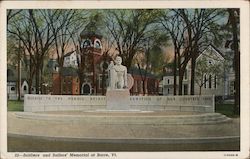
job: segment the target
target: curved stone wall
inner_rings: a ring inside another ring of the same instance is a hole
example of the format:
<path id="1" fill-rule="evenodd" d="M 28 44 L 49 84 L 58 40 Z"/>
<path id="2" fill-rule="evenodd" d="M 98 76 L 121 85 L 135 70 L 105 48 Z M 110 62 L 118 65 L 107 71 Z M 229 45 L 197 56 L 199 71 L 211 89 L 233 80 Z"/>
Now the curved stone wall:
<path id="1" fill-rule="evenodd" d="M 82 96 L 60 95 L 42 95 L 26 94 L 24 100 L 24 111 L 27 112 L 52 111 L 78 111 L 99 110 L 106 110 L 106 96 Z M 214 112 L 215 108 L 214 107 L 214 96 L 130 96 L 130 110 L 156 111 L 185 111 L 206 112 Z"/>

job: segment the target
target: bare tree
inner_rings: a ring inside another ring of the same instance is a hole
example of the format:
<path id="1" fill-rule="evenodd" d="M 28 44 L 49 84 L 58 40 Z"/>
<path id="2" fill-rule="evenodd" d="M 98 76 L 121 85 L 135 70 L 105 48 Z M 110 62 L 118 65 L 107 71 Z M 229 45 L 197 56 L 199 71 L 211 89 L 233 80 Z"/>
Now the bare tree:
<path id="1" fill-rule="evenodd" d="M 123 60 L 128 69 L 131 67 L 132 61 L 135 55 L 143 46 L 145 39 L 150 38 L 152 34 L 149 33 L 151 33 L 157 29 L 155 25 L 156 20 L 159 14 L 159 10 L 147 10 L 139 9 L 137 10 L 108 10 L 106 13 L 107 15 L 105 20 L 106 22 L 107 27 L 110 33 L 115 41 L 116 48 Z"/>
<path id="2" fill-rule="evenodd" d="M 29 55 L 30 76 L 28 81 L 30 87 L 32 84 L 33 77 L 35 74 L 35 81 L 36 93 L 40 92 L 41 81 L 41 77 L 43 65 L 43 61 L 45 56 L 49 51 L 54 41 L 53 35 L 51 33 L 51 29 L 48 23 L 44 18 L 43 13 L 47 11 L 45 10 L 34 10 L 30 9 L 28 10 L 24 10 L 18 14 L 17 18 L 13 18 L 9 21 L 8 28 L 8 33 L 15 35 L 22 43 L 26 50 L 26 51 Z M 30 89 L 29 87 L 29 93 L 31 90 Z"/>
<path id="3" fill-rule="evenodd" d="M 191 87 L 190 94 L 194 94 L 194 85 L 195 67 L 195 63 L 196 59 L 201 51 L 215 40 L 216 33 L 218 33 L 218 23 L 220 19 L 220 15 L 223 11 L 216 9 L 172 9 L 169 13 L 168 11 L 169 16 L 164 16 L 162 23 L 164 27 L 168 32 L 171 36 L 175 51 L 175 58 L 174 67 L 178 69 L 179 81 L 178 83 L 179 87 L 178 91 L 180 96 L 182 93 L 182 85 L 183 77 L 185 73 L 186 67 L 191 59 Z M 176 72 L 176 70 L 173 71 Z"/>
<path id="4" fill-rule="evenodd" d="M 170 36 L 171 38 L 172 43 L 174 47 L 174 60 L 173 65 L 174 83 L 174 95 L 178 94 L 177 93 L 177 67 L 179 71 L 181 67 L 181 52 L 184 46 L 185 40 L 184 36 L 187 29 L 183 22 L 182 18 L 175 12 L 171 12 L 170 15 L 168 11 L 165 11 L 162 16 L 160 22 L 166 30 Z M 179 90 L 179 92 L 182 92 L 182 90 Z M 180 78 L 179 78 L 179 80 L 183 80 Z M 179 81 L 179 83 L 183 83 L 180 81 Z M 180 85 L 179 87 L 181 89 L 182 89 Z"/>

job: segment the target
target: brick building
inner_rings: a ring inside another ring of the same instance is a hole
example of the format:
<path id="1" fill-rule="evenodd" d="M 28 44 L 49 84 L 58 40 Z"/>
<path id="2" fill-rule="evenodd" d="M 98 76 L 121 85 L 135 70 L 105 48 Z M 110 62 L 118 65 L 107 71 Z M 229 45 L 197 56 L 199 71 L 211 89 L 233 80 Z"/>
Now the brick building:
<path id="1" fill-rule="evenodd" d="M 104 94 L 106 91 L 106 85 L 107 73 L 108 61 L 109 57 L 103 56 L 102 51 L 101 35 L 93 32 L 82 32 L 80 35 L 81 41 L 81 45 L 78 50 L 72 51 L 64 55 L 64 64 L 63 68 L 59 68 L 53 72 L 53 89 L 52 94 L 71 94 L 75 95 L 84 94 L 86 95 L 91 94 Z"/>
<path id="2" fill-rule="evenodd" d="M 78 95 L 82 94 L 85 95 L 89 95 L 93 94 L 98 95 L 105 95 L 107 86 L 108 74 L 107 70 L 109 63 L 112 58 L 107 55 L 103 55 L 102 50 L 102 45 L 101 41 L 102 37 L 100 34 L 94 33 L 82 32 L 80 35 L 81 41 L 81 45 L 78 50 L 72 51 L 64 55 L 64 67 L 56 69 L 53 73 L 53 79 L 52 94 Z M 152 73 L 147 73 L 145 78 L 141 78 L 139 70 L 135 68 L 129 71 L 134 79 L 134 85 L 131 90 L 131 95 L 143 95 L 143 83 L 142 79 L 144 79 L 145 89 L 145 94 L 158 95 L 158 89 L 159 81 Z"/>
<path id="3" fill-rule="evenodd" d="M 144 69 L 140 70 L 138 68 L 132 67 L 128 72 L 131 74 L 134 80 L 134 84 L 132 88 L 130 90 L 131 95 L 144 95 L 142 94 L 149 95 L 158 95 L 159 93 L 159 81 L 157 77 L 153 74 L 149 72 L 145 72 L 145 70 Z M 143 90 L 143 85 L 143 83 L 145 87 L 144 88 L 146 90 Z M 144 84 L 143 82 L 144 79 Z"/>

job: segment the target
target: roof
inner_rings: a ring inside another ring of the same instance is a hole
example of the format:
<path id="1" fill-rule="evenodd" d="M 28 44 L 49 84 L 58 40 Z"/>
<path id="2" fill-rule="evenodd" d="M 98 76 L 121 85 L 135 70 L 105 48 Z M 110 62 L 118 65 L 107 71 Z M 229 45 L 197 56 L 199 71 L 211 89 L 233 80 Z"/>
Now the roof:
<path id="1" fill-rule="evenodd" d="M 62 76 L 78 76 L 78 72 L 76 68 L 70 67 L 63 67 L 61 70 Z"/>
<path id="2" fill-rule="evenodd" d="M 164 76 L 174 76 L 174 72 L 172 71 L 173 72 L 168 72 L 164 73 Z"/>
<path id="3" fill-rule="evenodd" d="M 214 50 L 215 48 L 215 52 L 216 50 L 224 59 L 224 54 L 216 47 L 212 44 L 209 45 L 211 45 Z"/>
<path id="4" fill-rule="evenodd" d="M 7 69 L 7 81 L 10 82 L 16 82 L 17 80 L 17 73 L 15 72 L 13 72 L 15 71 L 11 69 Z"/>
<path id="5" fill-rule="evenodd" d="M 48 68 L 52 68 L 60 65 L 58 63 L 57 60 L 53 59 L 49 59 L 47 65 Z"/>
<path id="6" fill-rule="evenodd" d="M 16 82 L 18 79 L 18 73 L 15 69 L 9 68 L 7 70 L 7 82 Z M 21 70 L 21 79 L 22 81 L 26 80 L 27 72 L 25 70 Z"/>
<path id="7" fill-rule="evenodd" d="M 135 75 L 142 75 L 140 73 L 140 69 L 135 67 L 131 67 L 128 71 L 128 73 Z M 151 72 L 147 72 L 146 76 L 149 77 L 156 78 L 156 75 L 152 74 Z M 141 68 L 141 72 L 144 76 L 146 70 L 142 69 Z"/>
<path id="8" fill-rule="evenodd" d="M 80 34 L 81 37 L 88 37 L 88 38 L 92 37 L 96 37 L 100 39 L 102 38 L 102 33 L 101 35 L 102 31 L 101 32 L 100 28 L 98 28 L 95 21 L 90 21 L 89 25 L 88 23 L 87 25 Z"/>
<path id="9" fill-rule="evenodd" d="M 225 55 L 217 48 L 212 44 L 211 44 L 203 50 L 199 55 L 198 57 L 203 54 L 203 52 L 209 49 L 209 47 L 210 47 L 216 51 L 221 57 L 225 59 Z"/>

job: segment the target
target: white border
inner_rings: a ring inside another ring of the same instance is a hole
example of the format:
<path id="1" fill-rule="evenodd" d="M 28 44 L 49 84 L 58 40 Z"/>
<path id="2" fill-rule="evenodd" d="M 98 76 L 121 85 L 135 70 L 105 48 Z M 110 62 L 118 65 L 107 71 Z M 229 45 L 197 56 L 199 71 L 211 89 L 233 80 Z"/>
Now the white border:
<path id="1" fill-rule="evenodd" d="M 249 79 L 249 67 L 250 69 L 249 60 L 249 1 L 231 1 L 8 1 L 0 2 L 0 12 L 1 16 L 0 25 L 0 35 L 1 39 L 0 46 L 0 69 L 1 73 L 0 84 L 0 103 L 1 120 L 0 118 L 1 134 L 1 157 L 6 158 L 14 158 L 14 153 L 7 153 L 7 133 L 7 108 L 6 81 L 7 81 L 6 74 L 6 13 L 6 9 L 48 8 L 55 9 L 55 8 L 90 9 L 96 9 L 115 8 L 119 9 L 130 8 L 241 8 L 240 25 L 240 36 L 241 62 L 241 152 L 236 152 L 239 156 L 236 158 L 246 158 L 249 154 L 249 96 L 250 98 L 249 90 L 250 86 Z M 197 158 L 235 158 L 233 157 L 225 157 L 224 154 L 233 153 L 232 151 L 228 152 L 215 152 L 211 151 L 211 152 L 141 152 L 136 153 L 124 152 L 119 152 L 117 158 L 127 159 L 140 158 L 160 158 L 188 158 L 192 159 Z"/>

